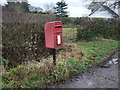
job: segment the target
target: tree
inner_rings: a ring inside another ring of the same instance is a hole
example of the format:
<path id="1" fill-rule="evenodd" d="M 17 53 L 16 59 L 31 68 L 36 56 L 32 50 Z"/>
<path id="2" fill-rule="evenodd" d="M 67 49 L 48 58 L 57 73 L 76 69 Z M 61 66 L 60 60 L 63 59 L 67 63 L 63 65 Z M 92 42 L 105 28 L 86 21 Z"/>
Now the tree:
<path id="1" fill-rule="evenodd" d="M 44 6 L 45 12 L 50 13 L 54 13 L 54 4 L 52 3 L 48 3 L 44 4 Z"/>
<path id="2" fill-rule="evenodd" d="M 9 12 L 10 11 L 23 12 L 28 12 L 29 10 L 29 5 L 27 0 L 25 0 L 23 3 L 22 0 L 14 0 L 14 2 L 11 2 L 7 1 L 8 5 L 7 3 L 6 8 Z"/>
<path id="3" fill-rule="evenodd" d="M 119 18 L 120 17 L 119 13 L 115 11 L 116 9 L 119 10 L 120 8 L 120 1 L 116 2 L 112 2 L 114 3 L 106 1 L 104 2 L 93 2 L 89 5 L 88 9 L 92 10 L 91 11 L 91 14 L 90 12 L 89 16 L 93 14 L 97 11 L 105 11 L 109 12 L 112 16 L 114 18 Z"/>
<path id="4" fill-rule="evenodd" d="M 56 5 L 58 6 L 54 7 L 55 12 L 53 12 L 57 15 L 55 16 L 62 17 L 68 17 L 68 12 L 66 11 L 68 3 L 67 5 L 66 2 L 63 0 L 61 2 L 57 2 Z"/>
<path id="5" fill-rule="evenodd" d="M 23 10 L 25 11 L 23 12 L 29 12 L 29 5 L 27 0 L 25 1 L 27 2 L 21 2 Z"/>

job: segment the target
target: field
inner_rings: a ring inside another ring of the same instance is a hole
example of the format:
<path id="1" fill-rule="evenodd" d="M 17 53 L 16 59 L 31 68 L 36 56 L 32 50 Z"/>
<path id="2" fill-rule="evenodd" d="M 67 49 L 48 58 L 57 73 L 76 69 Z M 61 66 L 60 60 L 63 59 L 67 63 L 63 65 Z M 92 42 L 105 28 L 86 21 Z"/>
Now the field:
<path id="1" fill-rule="evenodd" d="M 56 82 L 67 79 L 76 74 L 81 73 L 82 73 L 97 65 L 104 60 L 106 60 L 106 58 L 105 56 L 112 52 L 116 50 L 118 46 L 118 41 L 117 41 L 110 39 L 103 38 L 97 37 L 92 41 L 87 42 L 85 41 L 76 41 L 76 34 L 77 32 L 75 27 L 75 29 L 69 28 L 63 28 L 63 32 L 64 46 L 63 48 L 57 51 L 57 65 L 55 66 L 53 65 L 52 56 L 50 55 L 49 57 L 45 58 L 40 62 L 33 61 L 20 65 L 19 66 L 8 71 L 3 72 L 2 77 L 3 83 L 3 87 L 6 88 L 10 88 L 8 87 L 14 88 L 12 87 L 19 88 L 17 87 L 26 88 L 44 88 L 48 85 L 53 82 Z"/>
<path id="2" fill-rule="evenodd" d="M 72 42 L 76 40 L 77 36 L 77 32 L 76 28 L 63 28 L 63 36 L 64 42 Z"/>

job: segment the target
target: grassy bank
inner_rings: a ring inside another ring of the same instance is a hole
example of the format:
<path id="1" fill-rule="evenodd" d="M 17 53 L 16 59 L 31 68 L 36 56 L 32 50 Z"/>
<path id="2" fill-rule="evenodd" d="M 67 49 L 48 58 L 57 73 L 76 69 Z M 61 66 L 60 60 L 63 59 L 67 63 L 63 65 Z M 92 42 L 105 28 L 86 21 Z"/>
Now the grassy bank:
<path id="1" fill-rule="evenodd" d="M 65 44 L 64 48 L 60 51 L 58 52 L 57 57 L 57 64 L 55 68 L 52 64 L 52 56 L 51 56 L 48 58 L 39 63 L 37 62 L 30 62 L 27 64 L 21 65 L 16 68 L 13 69 L 3 73 L 2 77 L 3 81 L 4 82 L 3 87 L 14 87 L 29 88 L 40 87 L 44 87 L 49 83 L 56 81 L 59 81 L 70 77 L 75 74 L 86 71 L 87 70 L 91 67 L 96 65 L 104 59 L 105 61 L 105 57 L 104 56 L 113 51 L 117 48 L 117 43 L 118 42 L 114 41 L 106 42 L 83 42 L 69 43 Z"/>
<path id="2" fill-rule="evenodd" d="M 25 64 L 20 65 L 17 67 L 8 71 L 3 72 L 2 77 L 3 83 L 3 87 L 6 88 L 19 88 L 17 87 L 24 88 L 42 88 L 46 87 L 49 83 L 55 82 L 70 78 L 72 76 L 76 74 L 84 72 L 88 70 L 93 66 L 95 66 L 101 62 L 103 60 L 105 60 L 105 56 L 110 53 L 114 51 L 115 51 L 118 46 L 118 42 L 114 40 L 107 39 L 101 38 L 96 38 L 96 40 L 90 42 L 80 41 L 76 42 L 72 42 L 72 38 L 75 38 L 74 33 L 76 32 L 74 28 L 71 32 L 70 32 L 71 28 L 67 29 L 67 28 L 63 30 L 64 36 L 64 41 L 67 41 L 65 42 L 64 43 L 64 47 L 60 50 L 57 53 L 57 65 L 55 66 L 53 65 L 52 56 L 46 57 L 48 58 L 42 58 L 44 59 L 40 62 L 34 62 L 36 61 L 29 62 Z M 70 38 L 70 42 L 65 40 L 69 40 Z M 68 35 L 67 37 L 66 39 L 66 35 Z M 72 34 L 73 32 L 74 34 Z"/>

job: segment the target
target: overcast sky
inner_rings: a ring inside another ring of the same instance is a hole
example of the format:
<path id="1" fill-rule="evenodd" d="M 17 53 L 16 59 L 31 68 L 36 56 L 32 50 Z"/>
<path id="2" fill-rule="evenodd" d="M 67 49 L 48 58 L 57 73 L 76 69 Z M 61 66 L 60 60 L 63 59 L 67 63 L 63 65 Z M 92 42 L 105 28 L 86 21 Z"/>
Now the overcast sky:
<path id="1" fill-rule="evenodd" d="M 79 17 L 83 15 L 88 13 L 89 15 L 90 11 L 84 6 L 89 2 L 85 3 L 87 2 L 83 0 L 65 0 L 68 5 L 68 7 L 67 11 L 69 11 L 69 15 L 72 17 Z M 44 10 L 44 4 L 48 4 L 46 3 L 50 4 L 48 3 L 53 3 L 54 5 L 58 2 L 62 0 L 29 0 L 29 3 L 34 6 L 39 6 L 43 8 Z"/>
<path id="2" fill-rule="evenodd" d="M 65 0 L 68 5 L 68 7 L 67 11 L 69 11 L 69 16 L 72 17 L 80 17 L 85 16 L 89 14 L 90 14 L 90 10 L 87 9 L 87 5 L 92 1 L 88 0 Z M 44 5 L 48 3 L 49 5 L 49 3 L 53 3 L 54 5 L 58 2 L 62 0 L 28 0 L 28 3 L 32 5 L 33 6 L 40 7 L 44 9 Z M 96 17 L 110 17 L 108 13 L 103 14 L 105 13 L 97 13 L 91 16 Z M 3 1 L 0 0 L 0 4 L 5 4 L 6 2 L 6 0 L 1 0 Z"/>

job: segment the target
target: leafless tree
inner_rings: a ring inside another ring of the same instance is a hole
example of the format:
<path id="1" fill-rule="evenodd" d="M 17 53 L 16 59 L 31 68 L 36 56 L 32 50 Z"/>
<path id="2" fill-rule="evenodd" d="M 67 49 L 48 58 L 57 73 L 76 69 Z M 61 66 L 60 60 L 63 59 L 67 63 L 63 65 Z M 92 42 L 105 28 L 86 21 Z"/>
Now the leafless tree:
<path id="1" fill-rule="evenodd" d="M 111 14 L 113 18 L 119 18 L 120 17 L 119 13 L 120 7 L 120 1 L 116 2 L 111 1 L 113 2 L 109 1 L 99 2 L 94 2 L 94 1 L 91 3 L 90 4 L 88 7 L 89 10 L 90 8 L 91 12 L 89 15 L 89 16 L 93 14 L 97 11 L 106 11 Z"/>
<path id="2" fill-rule="evenodd" d="M 46 3 L 45 5 L 44 3 L 44 8 L 45 12 L 52 13 L 54 13 L 54 3 Z"/>

